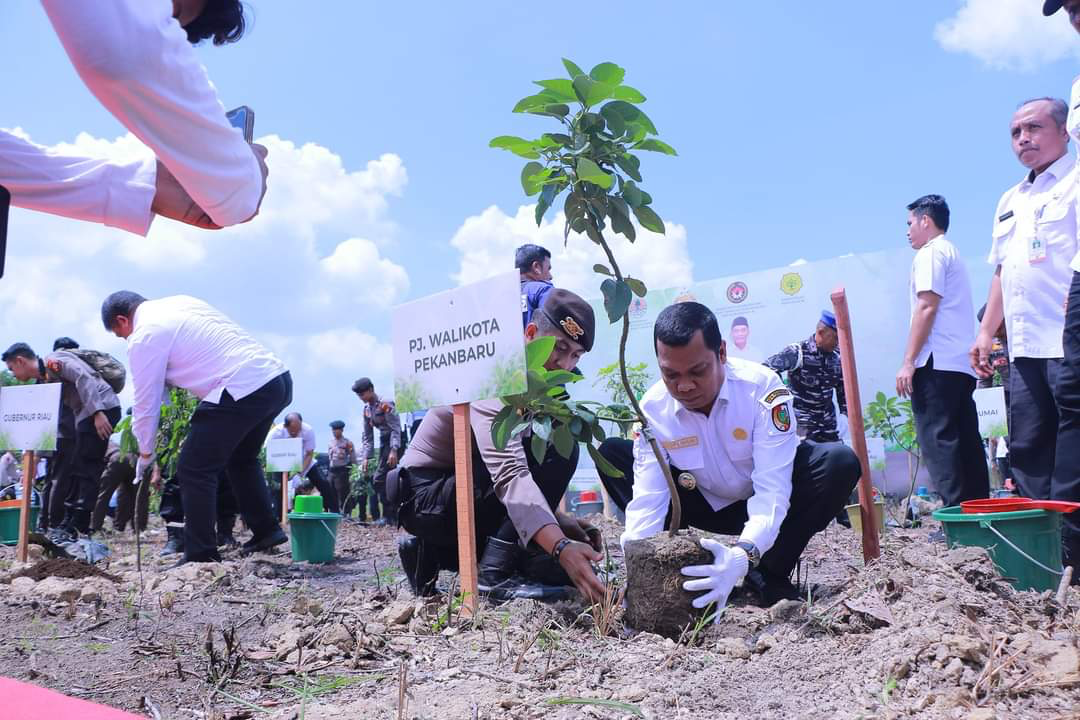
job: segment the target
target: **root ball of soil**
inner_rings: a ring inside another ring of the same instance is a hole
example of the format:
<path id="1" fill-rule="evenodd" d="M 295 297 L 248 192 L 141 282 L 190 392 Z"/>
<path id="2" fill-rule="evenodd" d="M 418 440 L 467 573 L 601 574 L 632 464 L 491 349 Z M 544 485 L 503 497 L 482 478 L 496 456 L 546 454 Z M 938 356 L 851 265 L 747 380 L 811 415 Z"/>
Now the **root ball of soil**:
<path id="1" fill-rule="evenodd" d="M 30 577 L 36 581 L 40 581 L 48 577 L 54 577 L 72 579 L 81 579 L 89 577 L 101 577 L 117 583 L 121 578 L 96 567 L 73 560 L 64 558 L 55 558 L 42 561 L 30 567 L 16 573 L 11 577 Z"/>
<path id="2" fill-rule="evenodd" d="M 654 633 L 677 640 L 687 625 L 695 623 L 704 611 L 693 608 L 691 603 L 697 594 L 683 590 L 683 583 L 692 578 L 682 575 L 681 570 L 687 566 L 713 563 L 713 554 L 700 546 L 698 535 L 682 534 L 672 537 L 665 533 L 647 539 L 628 541 L 625 547 L 625 558 L 627 569 L 627 586 L 625 598 L 627 604 L 626 621 L 634 629 Z"/>

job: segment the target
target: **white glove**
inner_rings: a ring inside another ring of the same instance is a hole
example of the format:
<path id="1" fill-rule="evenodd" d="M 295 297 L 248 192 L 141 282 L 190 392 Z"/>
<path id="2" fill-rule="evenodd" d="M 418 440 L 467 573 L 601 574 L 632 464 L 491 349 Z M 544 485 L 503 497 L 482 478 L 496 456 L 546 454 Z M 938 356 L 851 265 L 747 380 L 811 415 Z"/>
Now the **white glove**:
<path id="1" fill-rule="evenodd" d="M 138 485 L 144 478 L 146 474 L 153 466 L 155 459 L 154 453 L 147 457 L 139 455 L 136 466 L 136 470 L 135 477 L 132 482 L 133 485 Z"/>
<path id="2" fill-rule="evenodd" d="M 734 586 L 747 574 L 749 567 L 749 559 L 745 551 L 736 547 L 730 547 L 710 538 L 702 538 L 700 542 L 702 547 L 712 552 L 715 560 L 714 564 L 708 565 L 689 566 L 682 569 L 682 575 L 701 578 L 684 582 L 684 589 L 691 592 L 709 591 L 693 600 L 692 606 L 699 609 L 707 607 L 711 602 L 716 604 L 714 622 L 718 622 L 723 609 Z"/>

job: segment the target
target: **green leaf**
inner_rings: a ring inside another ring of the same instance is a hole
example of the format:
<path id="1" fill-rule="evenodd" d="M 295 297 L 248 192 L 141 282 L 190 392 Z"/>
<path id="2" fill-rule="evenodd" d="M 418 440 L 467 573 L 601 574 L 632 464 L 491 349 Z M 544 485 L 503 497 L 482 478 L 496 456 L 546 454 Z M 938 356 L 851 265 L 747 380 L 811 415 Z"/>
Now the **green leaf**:
<path id="1" fill-rule="evenodd" d="M 558 118 L 562 118 L 569 114 L 570 108 L 565 104 L 549 104 L 545 105 L 532 107 L 525 111 L 530 114 L 553 117 Z"/>
<path id="2" fill-rule="evenodd" d="M 631 180 L 623 184 L 621 196 L 627 202 L 630 207 L 634 208 L 644 204 L 642 194 L 636 183 Z"/>
<path id="3" fill-rule="evenodd" d="M 620 197 L 611 197 L 609 202 L 611 225 L 614 232 L 624 235 L 630 242 L 634 242 L 636 238 L 636 231 L 629 217 L 630 210 L 627 203 Z"/>
<path id="4" fill-rule="evenodd" d="M 603 281 L 601 288 L 604 299 L 604 306 L 611 323 L 615 323 L 624 316 L 632 300 L 632 293 L 629 287 L 625 282 L 608 279 Z"/>
<path id="5" fill-rule="evenodd" d="M 634 156 L 628 153 L 622 153 L 614 157 L 614 161 L 620 169 L 636 181 L 641 182 L 642 178 L 639 172 L 640 160 Z"/>
<path id="6" fill-rule="evenodd" d="M 590 107 L 610 98 L 614 90 L 614 86 L 607 83 L 593 81 L 590 77 L 582 75 L 573 79 L 573 87 L 579 101 L 586 107 Z"/>
<path id="7" fill-rule="evenodd" d="M 599 442 L 603 442 L 606 438 L 606 434 L 603 428 L 599 422 L 592 422 L 592 432 L 595 439 Z"/>
<path id="8" fill-rule="evenodd" d="M 677 152 L 673 147 L 662 141 L 654 138 L 649 138 L 638 143 L 633 147 L 638 150 L 643 150 L 659 152 L 669 155 L 676 156 Z"/>
<path id="9" fill-rule="evenodd" d="M 583 377 L 574 372 L 559 369 L 548 371 L 545 379 L 550 387 L 557 387 L 576 382 L 581 381 Z"/>
<path id="10" fill-rule="evenodd" d="M 623 477 L 623 473 L 613 465 L 600 453 L 598 449 L 591 444 L 585 444 L 595 464 L 598 471 L 611 477 L 619 478 Z"/>
<path id="11" fill-rule="evenodd" d="M 535 211 L 535 216 L 536 224 L 540 226 L 545 213 L 549 209 L 559 190 L 558 186 L 554 184 L 546 184 L 543 188 L 540 193 Z"/>
<path id="12" fill-rule="evenodd" d="M 633 278 L 628 277 L 624 280 L 636 296 L 643 298 L 647 295 L 647 288 L 643 281 Z"/>
<path id="13" fill-rule="evenodd" d="M 568 73 L 571 80 L 578 76 L 585 75 L 584 71 L 578 66 L 570 60 L 563 58 L 562 61 Z"/>
<path id="14" fill-rule="evenodd" d="M 552 429 L 552 421 L 550 417 L 544 417 L 533 420 L 532 425 L 533 433 L 545 440 L 550 440 Z"/>
<path id="15" fill-rule="evenodd" d="M 620 85 L 625 75 L 625 71 L 622 67 L 610 62 L 605 62 L 597 65 L 591 70 L 589 74 L 590 78 L 598 82 L 607 83 L 613 85 Z"/>
<path id="16" fill-rule="evenodd" d="M 535 81 L 535 84 L 544 88 L 549 92 L 543 93 L 552 97 L 559 102 L 576 102 L 577 100 L 571 80 L 559 78 L 547 80 Z"/>
<path id="17" fill-rule="evenodd" d="M 556 338 L 552 336 L 540 336 L 527 344 L 525 349 L 526 353 L 526 365 L 528 370 L 538 371 L 543 369 L 544 365 L 550 357 L 556 343 Z"/>
<path id="18" fill-rule="evenodd" d="M 609 276 L 613 276 L 613 272 L 605 265 L 601 264 L 595 264 L 593 267 L 594 272 L 604 275 Z"/>
<path id="19" fill-rule="evenodd" d="M 578 122 L 578 129 L 583 133 L 592 133 L 602 131 L 606 124 L 605 118 L 598 113 L 587 112 L 582 114 Z"/>
<path id="20" fill-rule="evenodd" d="M 629 86 L 622 85 L 614 89 L 613 96 L 614 99 L 632 103 L 641 103 L 646 101 L 645 97 L 641 92 L 634 88 Z"/>
<path id="21" fill-rule="evenodd" d="M 624 135 L 626 130 L 626 123 L 621 114 L 617 111 L 608 109 L 608 105 L 605 105 L 600 112 L 605 121 L 610 132 L 616 137 L 620 137 Z"/>
<path id="22" fill-rule="evenodd" d="M 572 143 L 572 139 L 568 135 L 559 133 L 545 133 L 542 137 L 546 139 L 550 138 L 551 142 L 557 145 L 569 147 Z"/>
<path id="23" fill-rule="evenodd" d="M 523 168 L 521 174 L 521 183 L 526 195 L 531 196 L 540 192 L 544 178 L 537 177 L 546 170 L 543 165 L 534 161 L 526 164 Z"/>
<path id="24" fill-rule="evenodd" d="M 662 220 L 652 209 L 647 206 L 643 205 L 642 206 L 633 208 L 633 212 L 642 226 L 656 233 L 665 234 L 666 230 Z"/>
<path id="25" fill-rule="evenodd" d="M 553 432 L 552 439 L 557 452 L 564 458 L 569 458 L 573 451 L 575 441 L 572 433 L 569 427 L 564 424 L 560 424 Z"/>
<path id="26" fill-rule="evenodd" d="M 491 433 L 492 441 L 496 448 L 501 450 L 505 448 L 509 440 L 511 431 L 517 419 L 515 408 L 511 406 L 506 406 L 500 410 L 493 420 L 491 426 Z"/>
<path id="27" fill-rule="evenodd" d="M 576 167 L 577 176 L 579 180 L 593 183 L 605 190 L 610 189 L 614 183 L 614 177 L 600 168 L 594 161 L 586 157 L 582 157 L 578 159 Z"/>
<path id="28" fill-rule="evenodd" d="M 534 108 L 547 105 L 552 104 L 552 98 L 546 95 L 536 94 L 521 99 L 514 107 L 512 112 L 517 113 L 522 112 L 526 112 Z"/>
<path id="29" fill-rule="evenodd" d="M 635 106 L 626 101 L 618 100 L 613 100 L 604 106 L 621 115 L 626 122 L 636 124 L 642 126 L 649 132 L 653 134 L 657 134 L 657 129 L 645 113 Z"/>
<path id="30" fill-rule="evenodd" d="M 531 141 L 515 136 L 499 136 L 489 141 L 489 147 L 494 148 L 507 150 L 517 155 L 530 159 L 535 159 L 539 157 L 539 153 L 535 150 L 535 144 Z"/>
<path id="31" fill-rule="evenodd" d="M 570 430 L 573 435 L 579 438 L 586 429 L 585 423 L 578 417 L 573 417 L 570 423 Z M 588 434 L 586 434 L 586 440 L 589 438 Z"/>
<path id="32" fill-rule="evenodd" d="M 544 439 L 534 433 L 531 438 L 531 448 L 534 459 L 538 462 L 542 462 L 546 454 L 547 448 L 547 443 Z"/>
<path id="33" fill-rule="evenodd" d="M 564 212 L 566 219 L 566 225 L 564 231 L 564 243 L 567 239 L 569 234 L 572 229 L 578 232 L 582 232 L 584 228 L 585 204 L 584 198 L 577 192 L 570 192 L 564 204 Z"/>

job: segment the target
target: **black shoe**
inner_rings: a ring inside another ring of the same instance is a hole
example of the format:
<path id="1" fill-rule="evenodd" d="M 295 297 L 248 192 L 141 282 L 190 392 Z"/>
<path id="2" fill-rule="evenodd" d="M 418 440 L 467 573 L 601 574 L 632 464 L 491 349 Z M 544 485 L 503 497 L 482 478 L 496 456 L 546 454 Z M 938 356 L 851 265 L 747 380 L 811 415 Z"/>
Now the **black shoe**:
<path id="1" fill-rule="evenodd" d="M 233 528 L 235 524 L 235 516 L 229 517 L 219 518 L 216 537 L 218 547 L 223 547 L 227 549 L 232 549 L 240 545 L 233 535 Z"/>
<path id="2" fill-rule="evenodd" d="M 835 517 L 836 522 L 840 525 L 846 528 L 851 529 L 851 521 L 846 509 L 842 509 Z"/>
<path id="3" fill-rule="evenodd" d="M 181 527 L 166 526 L 167 536 L 167 542 L 158 555 L 162 557 L 171 555 L 184 553 L 184 529 Z"/>
<path id="4" fill-rule="evenodd" d="M 769 608 L 782 600 L 796 600 L 800 602 L 803 598 L 795 586 L 785 577 L 781 577 L 759 568 L 749 570 L 742 586 L 748 593 L 751 600 L 760 607 Z"/>
<path id="5" fill-rule="evenodd" d="M 176 562 L 164 568 L 164 572 L 181 567 L 190 563 L 198 563 L 221 562 L 221 557 L 216 551 L 205 553 L 198 557 L 189 557 L 186 555 Z"/>
<path id="6" fill-rule="evenodd" d="M 417 597 L 424 597 L 436 595 L 435 586 L 439 571 L 438 559 L 420 539 L 414 536 L 406 536 L 399 539 L 398 544 L 398 552 L 400 561 L 407 578 L 411 590 Z"/>
<path id="7" fill-rule="evenodd" d="M 266 551 L 289 541 L 289 539 L 281 528 L 276 528 L 271 534 L 260 539 L 254 537 L 243 544 L 241 548 L 241 554 L 246 556 L 258 552 Z"/>
<path id="8" fill-rule="evenodd" d="M 72 529 L 61 526 L 52 528 L 46 535 L 51 542 L 57 545 L 64 545 L 76 541 L 78 537 L 78 533 Z"/>

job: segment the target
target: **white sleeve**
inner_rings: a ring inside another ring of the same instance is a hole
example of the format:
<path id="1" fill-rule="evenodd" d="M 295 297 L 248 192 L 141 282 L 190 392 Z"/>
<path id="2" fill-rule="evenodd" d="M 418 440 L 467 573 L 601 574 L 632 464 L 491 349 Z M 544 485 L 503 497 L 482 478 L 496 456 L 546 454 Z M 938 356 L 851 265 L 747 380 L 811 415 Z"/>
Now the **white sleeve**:
<path id="1" fill-rule="evenodd" d="M 10 191 L 14 206 L 119 228 L 140 235 L 147 235 L 152 219 L 151 207 L 155 193 L 156 165 L 152 157 L 130 163 L 113 163 L 106 159 L 60 154 L 30 141 L 16 132 L 0 129 L 0 184 Z"/>
<path id="2" fill-rule="evenodd" d="M 663 531 L 670 501 L 670 493 L 666 480 L 649 443 L 640 433 L 634 442 L 633 488 L 631 500 L 625 509 L 625 530 L 619 540 L 624 548 L 627 541 L 646 538 Z"/>
<path id="3" fill-rule="evenodd" d="M 932 247 L 925 247 L 916 253 L 913 266 L 913 280 L 916 294 L 927 291 L 933 292 L 939 296 L 944 297 L 945 291 L 945 280 L 947 272 L 946 259 L 944 253 L 936 251 L 938 249 Z"/>
<path id="4" fill-rule="evenodd" d="M 113 0 L 104 3 L 81 0 L 41 0 L 45 10 L 76 71 L 91 92 L 126 128 L 147 145 L 214 222 L 224 227 L 248 220 L 256 211 L 263 187 L 260 166 L 240 131 L 230 126 L 215 90 L 178 22 L 172 18 L 172 4 L 167 0 Z"/>
<path id="5" fill-rule="evenodd" d="M 129 344 L 128 356 L 134 388 L 134 399 L 132 425 L 132 430 L 138 443 L 140 453 L 147 454 L 155 451 L 157 430 L 159 425 L 161 408 L 165 391 L 165 381 L 169 348 L 163 345 L 166 339 L 161 337 L 156 338 L 152 333 L 145 333 Z"/>
<path id="6" fill-rule="evenodd" d="M 762 554 L 772 548 L 789 509 L 792 486 L 793 463 L 799 443 L 795 420 L 791 405 L 791 395 L 786 394 L 783 402 L 777 402 L 771 409 L 760 402 L 752 436 L 754 466 L 751 476 L 754 492 L 747 501 L 748 520 L 739 538 L 753 543 Z M 784 387 L 778 378 L 766 391 Z M 783 430 L 785 418 L 776 416 L 781 408 L 785 408 L 787 428 Z"/>

